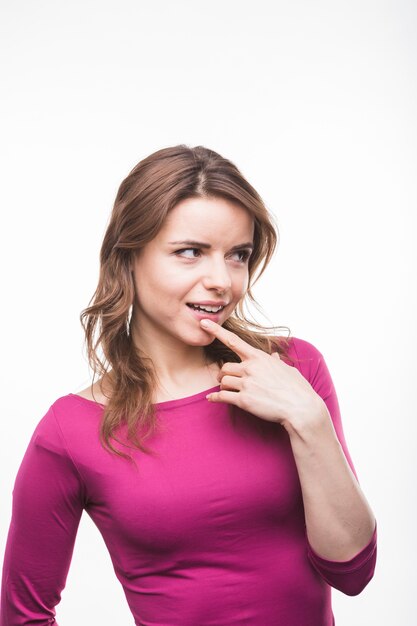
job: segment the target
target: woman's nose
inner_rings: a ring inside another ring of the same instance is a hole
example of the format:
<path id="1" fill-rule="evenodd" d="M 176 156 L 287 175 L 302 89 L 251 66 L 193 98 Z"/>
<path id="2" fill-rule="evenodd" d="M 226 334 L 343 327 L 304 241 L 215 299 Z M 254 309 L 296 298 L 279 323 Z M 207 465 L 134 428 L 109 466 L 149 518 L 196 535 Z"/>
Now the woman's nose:
<path id="1" fill-rule="evenodd" d="M 204 286 L 208 289 L 216 289 L 220 291 L 224 291 L 230 288 L 232 284 L 230 273 L 224 260 L 214 261 L 210 263 L 204 279 Z"/>

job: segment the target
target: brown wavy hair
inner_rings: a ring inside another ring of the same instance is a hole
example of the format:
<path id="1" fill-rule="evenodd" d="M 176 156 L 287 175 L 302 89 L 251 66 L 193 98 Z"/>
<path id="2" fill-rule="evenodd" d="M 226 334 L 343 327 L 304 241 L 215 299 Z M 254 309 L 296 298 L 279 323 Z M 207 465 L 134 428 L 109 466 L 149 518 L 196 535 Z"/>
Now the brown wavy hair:
<path id="1" fill-rule="evenodd" d="M 285 326 L 264 326 L 248 318 L 243 309 L 248 299 L 260 309 L 251 291 L 272 257 L 279 239 L 278 228 L 260 196 L 231 161 L 203 146 L 191 147 L 181 144 L 156 151 L 139 162 L 122 182 L 119 187 L 100 251 L 100 270 L 98 284 L 87 308 L 81 311 L 80 320 L 84 330 L 88 361 L 95 375 L 104 376 L 108 382 L 110 391 L 100 427 L 100 439 L 102 446 L 115 454 L 132 461 L 131 457 L 112 445 L 110 438 L 129 448 L 133 448 L 117 438 L 116 433 L 123 425 L 127 430 L 127 438 L 134 448 L 150 454 L 154 453 L 142 443 L 155 432 L 158 423 L 155 408 L 152 402 L 157 383 L 152 363 L 134 344 L 131 334 L 131 322 L 135 304 L 135 288 L 132 273 L 132 264 L 136 252 L 154 238 L 161 228 L 168 213 L 181 201 L 188 198 L 221 198 L 238 203 L 250 212 L 254 219 L 254 248 L 249 260 L 249 279 L 246 294 L 223 326 L 251 345 L 270 354 L 276 350 L 283 359 L 291 361 L 288 353 L 291 330 Z M 216 362 L 220 367 L 226 362 L 241 362 L 238 355 L 216 338 L 204 348 L 208 362 Z M 287 339 L 268 332 L 282 327 L 288 331 Z M 99 347 L 104 355 L 104 361 L 98 354 Z"/>

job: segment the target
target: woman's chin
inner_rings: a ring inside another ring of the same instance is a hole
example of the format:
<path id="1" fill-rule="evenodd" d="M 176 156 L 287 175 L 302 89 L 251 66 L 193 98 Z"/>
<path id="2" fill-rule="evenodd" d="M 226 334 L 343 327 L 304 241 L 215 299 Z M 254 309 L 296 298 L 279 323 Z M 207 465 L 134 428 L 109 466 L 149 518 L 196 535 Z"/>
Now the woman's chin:
<path id="1" fill-rule="evenodd" d="M 196 347 L 204 347 L 211 344 L 214 341 L 215 337 L 209 334 L 201 328 L 201 331 L 193 337 L 184 338 L 184 342 L 188 345 Z"/>

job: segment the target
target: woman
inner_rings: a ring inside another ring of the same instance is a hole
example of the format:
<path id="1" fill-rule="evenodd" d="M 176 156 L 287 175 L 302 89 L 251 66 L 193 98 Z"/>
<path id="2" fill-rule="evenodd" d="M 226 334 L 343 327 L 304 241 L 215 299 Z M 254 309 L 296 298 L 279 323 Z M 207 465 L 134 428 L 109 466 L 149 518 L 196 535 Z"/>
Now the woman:
<path id="1" fill-rule="evenodd" d="M 90 363 L 100 379 L 85 390 L 58 397 L 37 425 L 17 474 L 13 495 L 13 511 L 4 559 L 0 626 L 55 623 L 55 609 L 66 581 L 81 513 L 85 509 L 101 532 L 137 625 L 180 626 L 238 625 L 264 626 L 329 626 L 334 623 L 331 605 L 331 586 L 351 596 L 360 593 L 373 576 L 376 559 L 376 521 L 360 487 L 345 443 L 336 393 L 323 356 L 312 344 L 300 338 L 275 336 L 245 317 L 244 308 L 258 268 L 260 277 L 275 250 L 277 231 L 259 195 L 231 162 L 207 148 L 181 145 L 157 151 L 140 162 L 121 184 L 102 246 L 99 283 L 90 306 L 81 313 Z"/>

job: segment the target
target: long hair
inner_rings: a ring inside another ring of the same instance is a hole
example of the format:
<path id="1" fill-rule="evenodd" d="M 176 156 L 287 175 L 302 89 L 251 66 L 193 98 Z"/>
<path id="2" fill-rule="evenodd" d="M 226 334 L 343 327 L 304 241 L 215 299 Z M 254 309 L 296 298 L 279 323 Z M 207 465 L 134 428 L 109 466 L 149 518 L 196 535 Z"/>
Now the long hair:
<path id="1" fill-rule="evenodd" d="M 248 263 L 249 280 L 246 294 L 223 325 L 249 344 L 270 354 L 275 350 L 285 359 L 291 360 L 288 355 L 290 330 L 287 326 L 288 338 L 266 333 L 278 327 L 266 327 L 248 319 L 243 307 L 248 299 L 259 309 L 251 289 L 263 273 L 273 254 L 278 241 L 278 229 L 260 196 L 233 163 L 212 150 L 199 146 L 192 148 L 182 144 L 156 151 L 139 162 L 120 185 L 101 247 L 99 281 L 88 307 L 81 311 L 80 320 L 84 330 L 89 364 L 95 375 L 104 376 L 110 383 L 111 392 L 105 405 L 100 428 L 100 443 L 109 451 L 131 461 L 131 457 L 113 446 L 110 438 L 130 448 L 115 435 L 123 427 L 132 446 L 146 453 L 153 454 L 143 443 L 157 428 L 157 414 L 152 402 L 157 383 L 152 363 L 134 344 L 131 333 L 131 323 L 135 302 L 135 288 L 131 267 L 136 252 L 154 238 L 161 228 L 167 215 L 179 202 L 188 198 L 221 198 L 239 203 L 254 217 L 254 248 Z M 226 362 L 241 362 L 240 357 L 216 338 L 204 348 L 208 362 L 216 362 L 220 367 Z M 100 348 L 104 356 L 103 361 L 98 354 Z"/>

